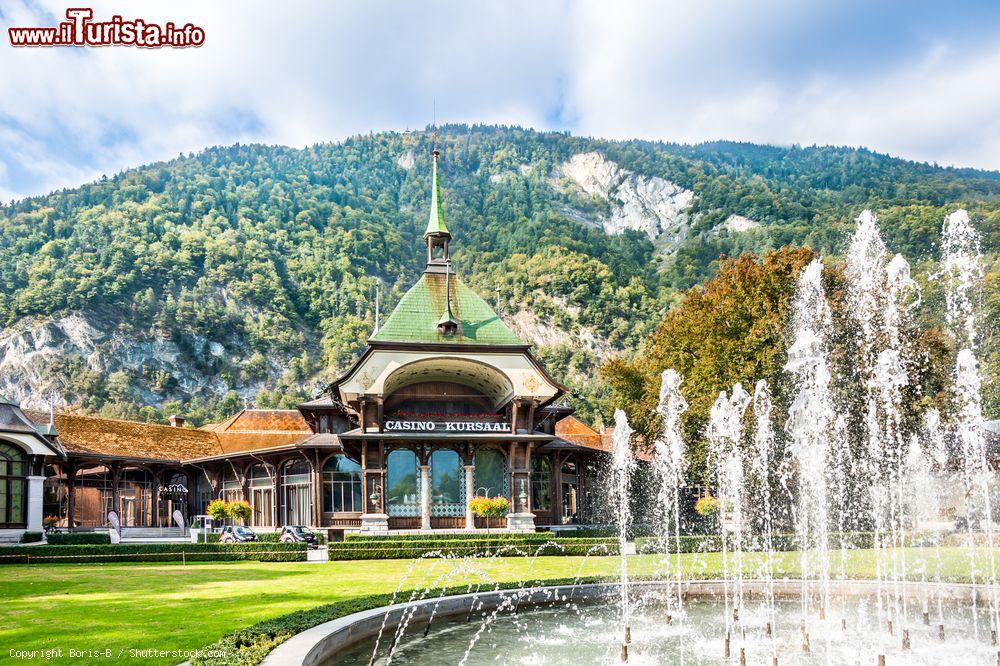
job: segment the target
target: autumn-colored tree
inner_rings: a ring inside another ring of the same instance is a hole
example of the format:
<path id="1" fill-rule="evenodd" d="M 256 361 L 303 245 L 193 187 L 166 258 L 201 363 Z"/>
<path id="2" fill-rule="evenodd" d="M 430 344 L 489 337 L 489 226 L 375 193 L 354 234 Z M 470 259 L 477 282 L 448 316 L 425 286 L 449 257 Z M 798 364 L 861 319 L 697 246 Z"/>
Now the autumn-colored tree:
<path id="1" fill-rule="evenodd" d="M 644 352 L 631 362 L 616 358 L 604 366 L 601 371 L 611 387 L 614 403 L 624 408 L 637 435 L 639 446 L 650 447 L 660 432 L 661 424 L 655 410 L 659 392 L 660 375 L 664 369 L 675 368 L 683 378 L 682 390 L 690 406 L 684 417 L 683 424 L 691 450 L 692 473 L 697 477 L 704 463 L 703 432 L 711 406 L 720 392 L 740 381 L 750 393 L 757 379 L 767 379 L 778 402 L 786 391 L 787 382 L 782 372 L 787 344 L 788 312 L 799 270 L 816 257 L 812 250 L 783 248 L 760 257 L 750 253 L 721 261 L 718 274 L 702 286 L 687 291 L 678 307 L 668 312 L 659 326 L 646 342 Z"/>

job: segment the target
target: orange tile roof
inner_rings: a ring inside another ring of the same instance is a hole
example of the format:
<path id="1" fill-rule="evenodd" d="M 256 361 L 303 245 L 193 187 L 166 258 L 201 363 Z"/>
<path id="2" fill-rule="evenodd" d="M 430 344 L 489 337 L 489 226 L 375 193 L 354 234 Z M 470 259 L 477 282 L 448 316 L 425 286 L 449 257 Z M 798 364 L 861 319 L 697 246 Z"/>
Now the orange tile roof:
<path id="1" fill-rule="evenodd" d="M 555 434 L 562 439 L 586 448 L 607 452 L 611 452 L 610 438 L 605 439 L 598 431 L 574 416 L 570 415 L 558 421 L 555 425 Z"/>
<path id="2" fill-rule="evenodd" d="M 55 414 L 55 422 L 58 439 L 70 454 L 89 454 L 127 458 L 163 460 L 183 460 L 278 447 L 300 443 L 314 434 L 297 410 L 243 410 L 224 422 L 196 429 L 64 413 Z M 25 410 L 26 415 L 35 423 L 48 423 L 49 415 L 43 411 Z"/>
<path id="3" fill-rule="evenodd" d="M 555 426 L 555 433 L 557 437 L 583 447 L 607 453 L 613 452 L 613 439 L 614 427 L 602 427 L 599 432 L 574 416 L 570 415 L 557 422 Z M 635 456 L 639 461 L 650 462 L 652 458 L 649 452 L 641 449 L 635 449 Z"/>
<path id="4" fill-rule="evenodd" d="M 221 423 L 213 424 L 215 432 L 313 432 L 298 409 L 243 409 Z"/>
<path id="5" fill-rule="evenodd" d="M 163 425 L 64 413 L 56 413 L 55 424 L 58 439 L 69 454 L 91 454 L 127 458 L 166 460 L 179 460 L 214 455 L 222 453 L 217 437 L 209 432 L 188 428 L 181 428 Z M 48 423 L 48 413 L 26 410 L 30 418 L 37 423 Z"/>
<path id="6" fill-rule="evenodd" d="M 298 410 L 280 410 L 244 409 L 220 424 L 212 424 L 224 453 L 258 450 L 299 443 L 313 434 L 308 424 Z"/>

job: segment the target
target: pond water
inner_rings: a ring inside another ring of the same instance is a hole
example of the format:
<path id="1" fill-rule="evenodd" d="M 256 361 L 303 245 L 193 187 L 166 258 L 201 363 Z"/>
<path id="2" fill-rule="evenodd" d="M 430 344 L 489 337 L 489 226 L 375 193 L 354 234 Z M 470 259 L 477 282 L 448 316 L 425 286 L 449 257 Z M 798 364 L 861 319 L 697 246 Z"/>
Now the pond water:
<path id="1" fill-rule="evenodd" d="M 800 602 L 794 599 L 778 600 L 774 639 L 767 637 L 765 613 L 748 604 L 742 619 L 742 632 L 734 628 L 729 661 L 723 658 L 725 627 L 721 602 L 710 598 L 692 598 L 685 603 L 685 618 L 667 623 L 668 612 L 655 598 L 639 603 L 632 619 L 629 664 L 739 664 L 739 649 L 743 647 L 747 664 L 772 664 L 776 655 L 780 664 L 876 664 L 878 654 L 886 654 L 886 664 L 998 664 L 998 648 L 992 646 L 987 612 L 973 624 L 971 607 L 955 602 L 945 604 L 943 618 L 932 608 L 929 625 L 924 625 L 920 604 L 911 609 L 908 627 L 910 650 L 902 650 L 902 628 L 873 627 L 877 614 L 874 599 L 864 597 L 845 600 L 823 619 L 813 618 L 808 627 L 810 652 L 803 652 Z M 436 619 L 425 638 L 426 621 L 414 622 L 392 652 L 391 663 L 421 665 L 497 663 L 510 664 L 570 664 L 574 666 L 620 663 L 622 633 L 615 603 L 574 604 L 566 601 L 557 607 L 526 609 L 500 614 L 476 637 L 483 625 L 484 613 L 477 612 L 468 623 L 463 616 Z M 374 638 L 326 660 L 326 665 L 368 664 L 371 660 Z M 380 644 L 375 664 L 385 664 L 393 636 L 389 631 Z M 944 625 L 945 641 L 939 639 L 940 624 Z M 971 635 L 977 623 L 983 636 Z"/>

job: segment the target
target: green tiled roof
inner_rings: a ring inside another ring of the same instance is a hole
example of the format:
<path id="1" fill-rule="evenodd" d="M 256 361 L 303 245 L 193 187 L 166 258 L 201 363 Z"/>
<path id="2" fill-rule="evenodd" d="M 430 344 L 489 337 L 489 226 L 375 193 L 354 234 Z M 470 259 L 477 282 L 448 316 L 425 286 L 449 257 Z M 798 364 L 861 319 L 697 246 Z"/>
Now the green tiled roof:
<path id="1" fill-rule="evenodd" d="M 445 234 L 450 235 L 446 225 L 441 198 L 437 167 L 437 154 L 436 150 L 433 159 L 432 184 L 432 191 L 430 213 L 427 227 L 425 231 L 424 237 L 431 235 Z"/>
<path id="2" fill-rule="evenodd" d="M 467 286 L 455 274 L 450 277 L 451 305 L 453 315 L 460 325 L 458 332 L 452 335 L 445 335 L 437 329 L 437 324 L 445 310 L 445 290 L 446 278 L 444 274 L 425 273 L 415 285 L 405 294 L 379 331 L 370 340 L 374 342 L 394 342 L 501 345 L 525 345 L 503 322 L 486 301 Z"/>

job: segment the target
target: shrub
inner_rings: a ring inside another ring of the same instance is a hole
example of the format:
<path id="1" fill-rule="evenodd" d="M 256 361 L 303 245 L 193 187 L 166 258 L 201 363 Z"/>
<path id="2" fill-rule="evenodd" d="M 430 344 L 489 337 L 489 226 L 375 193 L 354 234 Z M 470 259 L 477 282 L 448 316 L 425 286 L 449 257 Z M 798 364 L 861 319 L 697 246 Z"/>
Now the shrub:
<path id="1" fill-rule="evenodd" d="M 252 516 L 252 509 L 249 503 L 244 500 L 238 500 L 228 504 L 227 509 L 229 515 L 235 520 L 244 523 Z"/>
<path id="2" fill-rule="evenodd" d="M 20 539 L 20 543 L 35 543 L 43 541 L 44 536 L 42 532 L 27 531 L 22 533 Z"/>
<path id="3" fill-rule="evenodd" d="M 220 499 L 214 499 L 206 506 L 206 514 L 212 518 L 214 522 L 221 523 L 225 521 L 229 515 L 227 503 Z"/>
<path id="4" fill-rule="evenodd" d="M 65 545 L 51 545 L 20 549 L 9 549 L 10 552 L 0 552 L 0 564 L 23 564 L 65 562 L 88 563 L 127 562 L 164 562 L 227 561 L 248 560 L 265 562 L 306 561 L 306 543 L 259 543 L 237 544 L 201 543 L 197 544 L 183 543 L 166 544 Z"/>
<path id="5" fill-rule="evenodd" d="M 420 540 L 398 540 L 386 539 L 377 542 L 353 540 L 330 544 L 328 548 L 329 560 L 411 559 L 434 553 L 444 555 L 465 556 L 503 554 L 511 556 L 556 555 L 618 554 L 618 544 L 616 540 L 604 538 L 595 538 L 521 541 L 502 538 L 479 537 L 466 539 Z"/>
<path id="6" fill-rule="evenodd" d="M 707 517 L 715 515 L 720 511 L 722 504 L 721 500 L 715 497 L 709 496 L 699 498 L 695 503 L 694 509 L 697 514 L 703 517 Z"/>
<path id="7" fill-rule="evenodd" d="M 404 534 L 385 534 L 379 535 L 350 533 L 344 534 L 344 541 L 355 542 L 415 541 L 466 540 L 480 538 L 502 539 L 508 542 L 529 542 L 550 540 L 560 535 L 549 531 L 527 533 L 505 533 L 501 532 L 483 533 L 458 532 L 450 533 Z M 575 536 L 577 533 L 561 533 L 562 536 Z M 599 535 L 579 534 L 579 536 L 607 536 Z"/>
<path id="8" fill-rule="evenodd" d="M 55 532 L 48 535 L 47 539 L 48 545 L 81 545 L 110 544 L 110 535 L 106 532 Z"/>
<path id="9" fill-rule="evenodd" d="M 475 516 L 490 518 L 498 518 L 506 516 L 509 510 L 509 503 L 507 499 L 502 496 L 498 496 L 491 498 L 481 496 L 477 496 L 469 500 L 469 507 Z"/>

